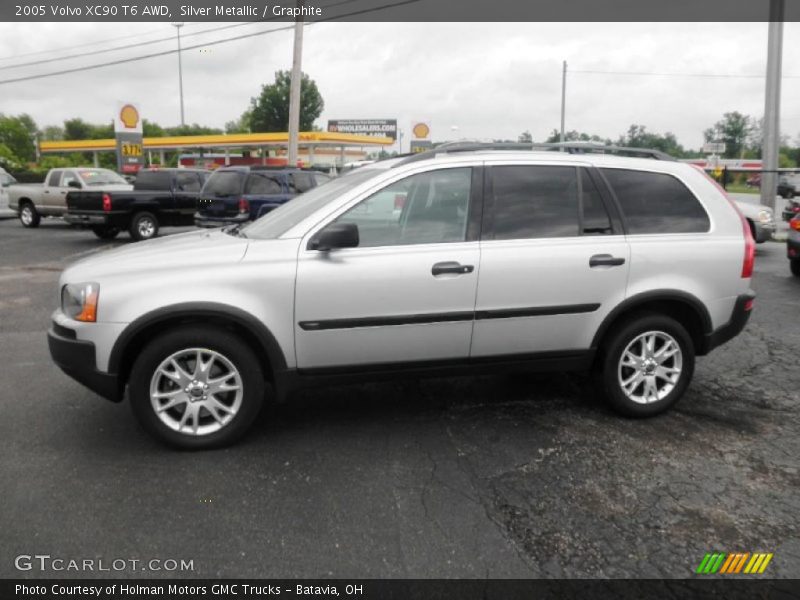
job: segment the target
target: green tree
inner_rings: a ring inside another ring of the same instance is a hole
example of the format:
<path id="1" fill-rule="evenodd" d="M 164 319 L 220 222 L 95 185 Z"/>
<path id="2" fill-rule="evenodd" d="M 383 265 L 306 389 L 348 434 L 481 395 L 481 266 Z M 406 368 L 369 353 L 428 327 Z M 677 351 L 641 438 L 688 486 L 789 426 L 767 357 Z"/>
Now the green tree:
<path id="1" fill-rule="evenodd" d="M 36 152 L 35 145 L 36 126 L 28 115 L 8 116 L 0 113 L 0 143 L 6 146 L 16 158 L 22 161 L 34 161 Z"/>
<path id="2" fill-rule="evenodd" d="M 532 143 L 533 141 L 531 132 L 527 130 L 523 132 L 518 136 L 518 142 L 523 143 Z"/>
<path id="3" fill-rule="evenodd" d="M 738 158 L 743 157 L 748 148 L 748 142 L 752 142 L 753 135 L 759 130 L 758 121 L 748 116 L 735 111 L 723 114 L 723 118 L 704 131 L 705 142 L 724 142 L 726 147 L 724 155 L 727 158 Z"/>
<path id="4" fill-rule="evenodd" d="M 634 124 L 630 126 L 626 134 L 620 137 L 617 144 L 621 146 L 640 148 L 656 149 L 676 157 L 684 157 L 686 153 L 684 148 L 679 144 L 674 134 L 668 132 L 663 135 L 646 131 L 646 126 Z"/>
<path id="5" fill-rule="evenodd" d="M 280 70 L 275 73 L 275 82 L 269 85 L 263 84 L 260 97 L 251 99 L 251 106 L 250 129 L 254 132 L 280 132 L 288 130 L 291 75 L 290 71 Z M 300 131 L 310 131 L 314 122 L 322 113 L 324 106 L 324 102 L 315 82 L 307 75 L 303 72 L 301 82 L 300 107 Z"/>
<path id="6" fill-rule="evenodd" d="M 65 132 L 64 128 L 60 126 L 54 125 L 50 125 L 44 127 L 41 132 L 41 139 L 48 141 L 55 141 L 64 140 Z"/>
<path id="7" fill-rule="evenodd" d="M 250 126 L 252 110 L 248 108 L 238 119 L 226 122 L 225 127 L 225 133 L 233 134 L 238 133 L 248 133 L 251 131 Z"/>
<path id="8" fill-rule="evenodd" d="M 565 142 L 588 142 L 609 145 L 611 144 L 611 140 L 602 138 L 597 135 L 572 130 L 570 131 L 565 131 Z M 560 142 L 560 130 L 556 129 L 553 129 L 549 137 L 545 141 L 545 143 L 556 143 Z"/>
<path id="9" fill-rule="evenodd" d="M 170 136 L 180 136 L 203 135 L 214 135 L 223 133 L 222 129 L 203 126 L 196 123 L 164 128 L 164 134 Z"/>
<path id="10" fill-rule="evenodd" d="M 8 170 L 16 170 L 22 168 L 22 162 L 7 145 L 0 143 L 0 166 L 2 166 Z"/>

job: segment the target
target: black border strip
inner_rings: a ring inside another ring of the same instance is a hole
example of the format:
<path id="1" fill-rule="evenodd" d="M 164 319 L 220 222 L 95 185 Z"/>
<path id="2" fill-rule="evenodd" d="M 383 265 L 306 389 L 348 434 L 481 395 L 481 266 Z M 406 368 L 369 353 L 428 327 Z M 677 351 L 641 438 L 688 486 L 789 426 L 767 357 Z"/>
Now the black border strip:
<path id="1" fill-rule="evenodd" d="M 460 311 L 456 312 L 390 316 L 306 321 L 301 321 L 297 324 L 305 331 L 317 331 L 341 329 L 435 323 L 495 319 L 517 318 L 521 317 L 544 316 L 593 312 L 600 307 L 599 303 L 520 308 L 474 311 Z"/>

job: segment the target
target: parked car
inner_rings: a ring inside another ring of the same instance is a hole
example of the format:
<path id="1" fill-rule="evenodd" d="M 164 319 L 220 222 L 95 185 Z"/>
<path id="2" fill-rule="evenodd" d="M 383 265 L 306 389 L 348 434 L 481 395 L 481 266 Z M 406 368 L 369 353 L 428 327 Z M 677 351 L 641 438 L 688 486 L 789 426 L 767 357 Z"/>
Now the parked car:
<path id="1" fill-rule="evenodd" d="M 780 196 L 786 199 L 790 199 L 797 195 L 800 188 L 800 175 L 795 174 L 791 175 L 781 176 L 779 179 L 777 191 Z"/>
<path id="2" fill-rule="evenodd" d="M 232 224 L 240 224 L 259 218 L 297 195 L 325 183 L 331 179 L 328 175 L 315 171 L 282 167 L 238 166 L 221 168 L 214 172 L 208 180 L 201 193 L 195 218 L 195 224 L 200 227 L 216 227 Z"/>
<path id="3" fill-rule="evenodd" d="M 14 177 L 9 174 L 0 166 L 0 217 L 12 217 L 16 214 L 9 208 L 8 195 L 8 188 L 13 184 L 17 183 Z"/>
<path id="4" fill-rule="evenodd" d="M 790 268 L 793 275 L 800 277 L 800 215 L 792 218 L 789 222 L 789 228 L 787 238 L 787 256 L 790 261 Z"/>
<path id="5" fill-rule="evenodd" d="M 494 145 L 476 144 L 384 161 L 363 167 L 306 193 L 245 227 L 193 232 L 98 254 L 66 268 L 59 280 L 61 302 L 48 335 L 51 357 L 66 373 L 104 397 L 120 402 L 126 388 L 134 412 L 148 432 L 171 445 L 190 448 L 219 446 L 237 440 L 255 420 L 268 390 L 280 402 L 296 387 L 390 376 L 414 376 L 525 369 L 593 370 L 611 407 L 625 416 L 648 417 L 665 411 L 682 397 L 692 377 L 696 359 L 742 332 L 755 301 L 750 285 L 756 251 L 749 224 L 711 179 L 691 166 L 680 162 L 591 154 L 493 150 Z M 379 210 L 382 220 L 364 207 L 403 197 L 400 211 Z"/>
<path id="6" fill-rule="evenodd" d="M 770 240 L 776 229 L 776 225 L 772 209 L 766 206 L 759 204 L 754 204 L 733 198 L 733 201 L 739 210 L 744 216 L 751 230 L 752 235 L 757 243 L 761 243 Z"/>
<path id="7" fill-rule="evenodd" d="M 782 217 L 784 221 L 789 221 L 796 216 L 800 215 L 800 202 L 796 201 L 788 201 L 785 205 L 782 213 Z"/>
<path id="8" fill-rule="evenodd" d="M 116 173 L 107 169 L 86 167 L 86 168 L 50 169 L 43 184 L 15 184 L 8 192 L 10 208 L 18 215 L 23 226 L 31 228 L 38 227 L 42 216 L 63 216 L 66 211 L 66 197 L 68 192 L 76 190 L 91 190 L 108 192 L 132 190 L 132 186 Z"/>
<path id="9" fill-rule="evenodd" d="M 166 169 L 155 168 L 139 170 L 132 191 L 70 191 L 67 196 L 67 212 L 64 219 L 71 224 L 88 227 L 101 239 L 111 239 L 126 229 L 134 240 L 145 240 L 157 236 L 160 226 L 178 226 L 193 225 L 198 195 L 210 172 L 205 170 L 185 169 Z"/>

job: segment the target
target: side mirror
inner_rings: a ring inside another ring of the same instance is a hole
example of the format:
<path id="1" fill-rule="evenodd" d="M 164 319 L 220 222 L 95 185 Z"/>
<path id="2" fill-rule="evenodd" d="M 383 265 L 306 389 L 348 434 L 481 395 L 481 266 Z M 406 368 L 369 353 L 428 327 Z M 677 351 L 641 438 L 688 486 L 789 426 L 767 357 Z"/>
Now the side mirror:
<path id="1" fill-rule="evenodd" d="M 359 244 L 359 234 L 357 225 L 352 223 L 333 223 L 316 234 L 309 242 L 307 247 L 309 250 L 326 251 L 343 248 L 357 247 Z"/>
<path id="2" fill-rule="evenodd" d="M 66 185 L 71 188 L 82 189 L 82 186 L 80 182 L 76 180 L 72 180 Z"/>

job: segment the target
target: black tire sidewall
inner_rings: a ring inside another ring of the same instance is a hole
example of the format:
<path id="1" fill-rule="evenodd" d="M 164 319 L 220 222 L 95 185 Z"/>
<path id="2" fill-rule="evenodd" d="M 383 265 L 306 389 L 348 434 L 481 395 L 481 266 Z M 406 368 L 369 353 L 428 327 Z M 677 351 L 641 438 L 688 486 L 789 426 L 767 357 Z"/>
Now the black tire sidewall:
<path id="1" fill-rule="evenodd" d="M 24 227 L 29 228 L 33 228 L 38 227 L 41 217 L 35 207 L 31 202 L 25 201 L 20 208 L 20 222 Z M 22 220 L 22 213 L 25 209 L 29 209 L 31 213 L 32 218 L 30 224 L 25 224 Z"/>
<path id="2" fill-rule="evenodd" d="M 246 344 L 230 332 L 215 327 L 185 326 L 167 332 L 153 339 L 138 356 L 132 368 L 129 381 L 129 398 L 133 412 L 146 431 L 161 441 L 173 447 L 184 449 L 209 449 L 229 445 L 242 437 L 252 424 L 264 403 L 265 386 L 263 372 L 254 354 Z M 173 431 L 158 418 L 151 406 L 149 391 L 152 376 L 158 365 L 172 353 L 188 347 L 202 347 L 217 351 L 227 357 L 239 371 L 244 387 L 242 405 L 232 421 L 219 431 L 203 436 L 193 436 Z"/>
<path id="3" fill-rule="evenodd" d="M 129 229 L 129 233 L 132 238 L 137 241 L 142 241 L 152 239 L 158 236 L 159 230 L 159 222 L 155 215 L 149 212 L 138 212 L 133 217 Z M 139 221 L 145 218 L 150 219 L 154 224 L 154 233 L 149 237 L 144 237 L 140 235 L 138 229 Z"/>
<path id="4" fill-rule="evenodd" d="M 683 395 L 692 379 L 694 369 L 695 357 L 693 342 L 683 326 L 678 322 L 670 317 L 653 313 L 644 313 L 631 318 L 620 325 L 616 332 L 612 333 L 602 351 L 602 379 L 604 395 L 609 405 L 618 413 L 631 417 L 647 417 L 662 413 L 672 407 Z M 682 354 L 682 370 L 677 386 L 663 399 L 649 404 L 640 404 L 628 398 L 620 387 L 617 375 L 618 364 L 622 353 L 633 339 L 646 331 L 660 331 L 668 334 L 674 338 L 680 346 Z"/>

